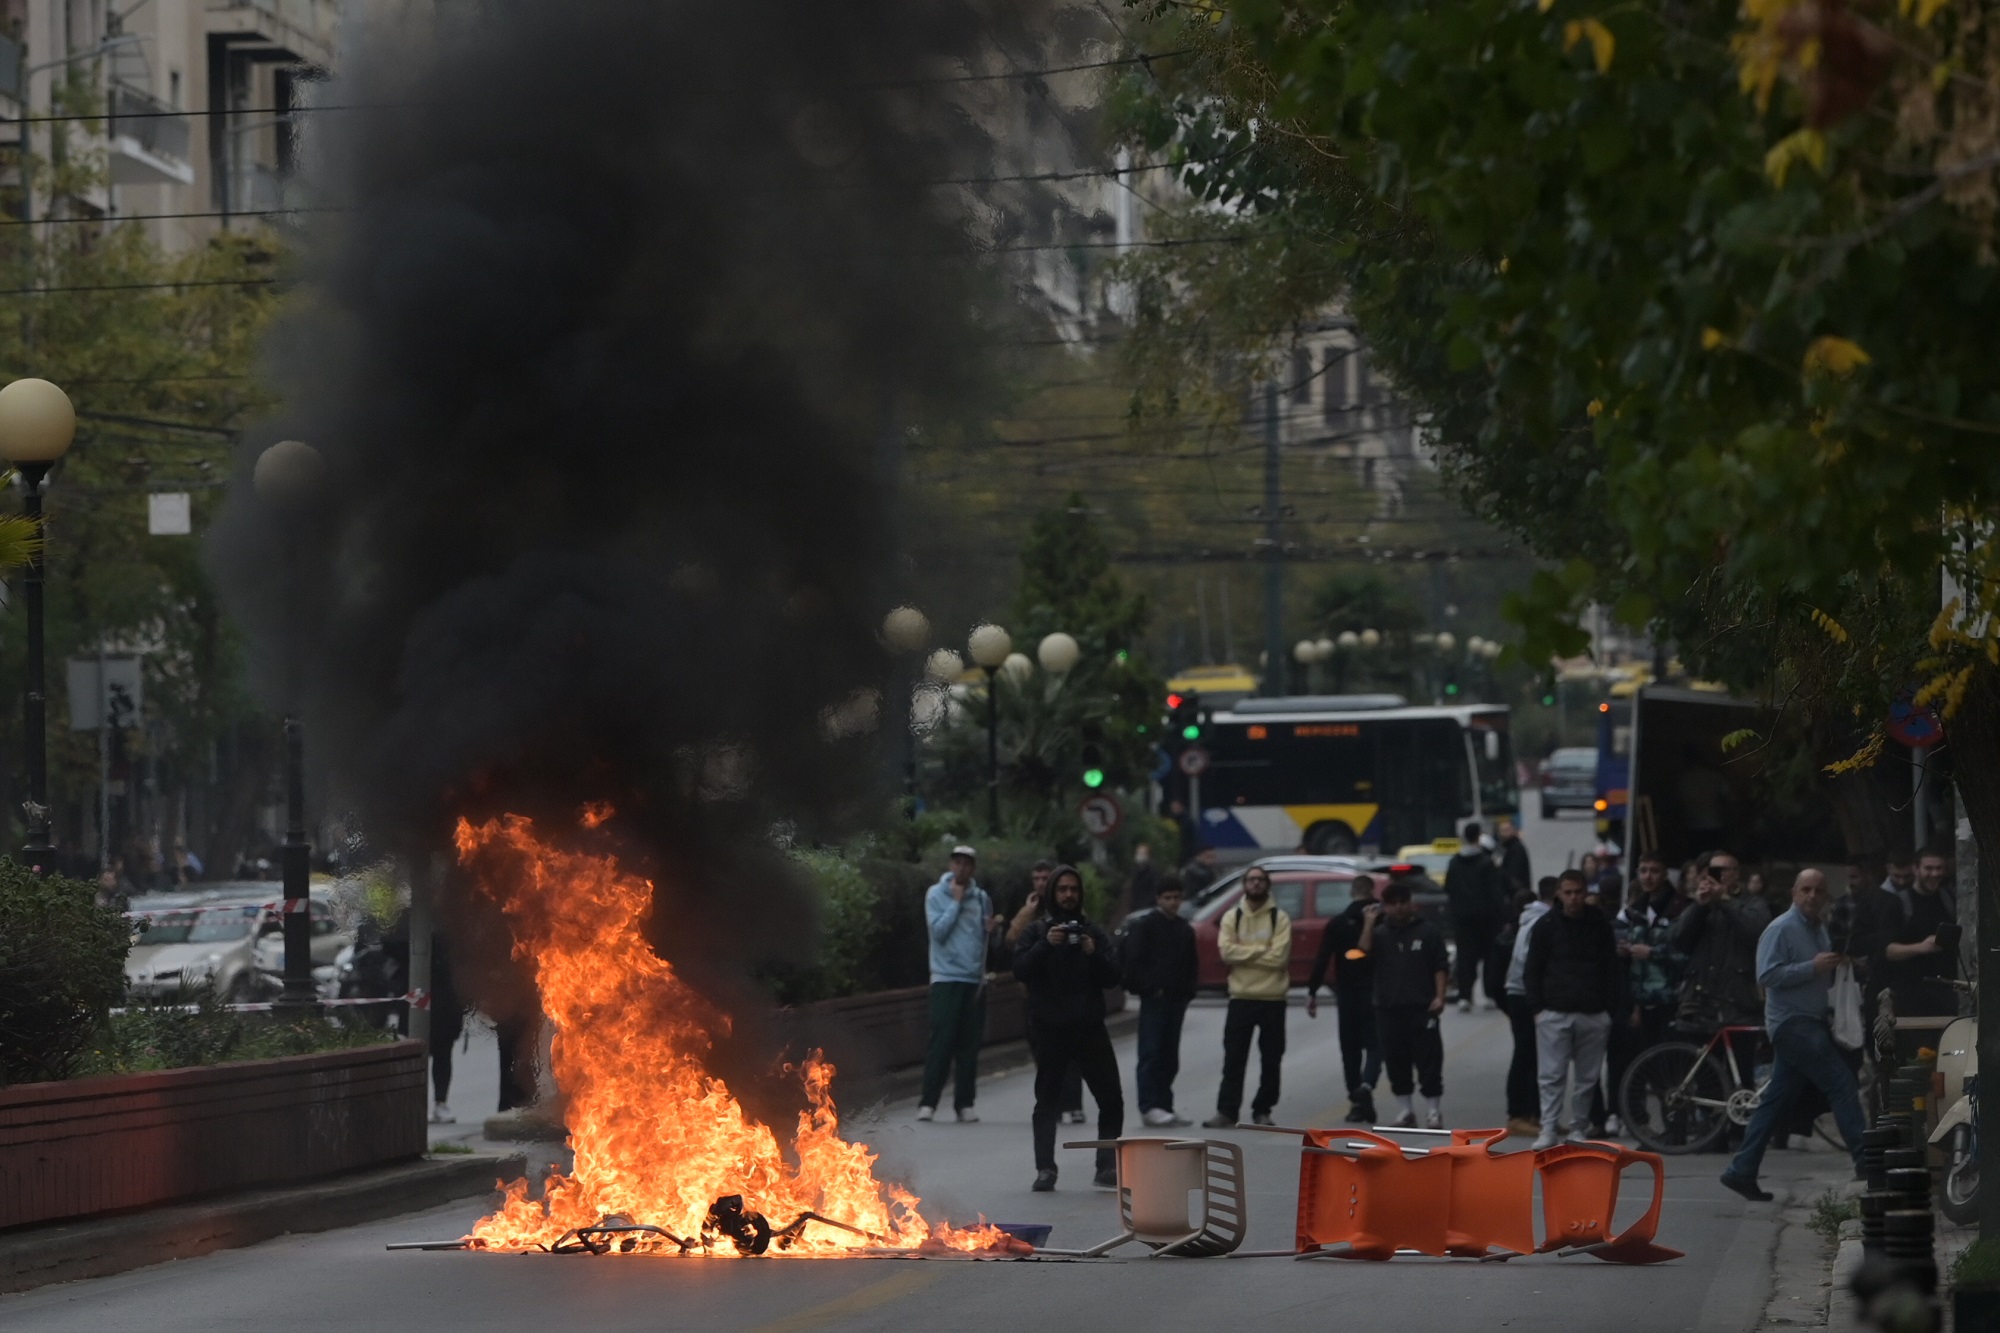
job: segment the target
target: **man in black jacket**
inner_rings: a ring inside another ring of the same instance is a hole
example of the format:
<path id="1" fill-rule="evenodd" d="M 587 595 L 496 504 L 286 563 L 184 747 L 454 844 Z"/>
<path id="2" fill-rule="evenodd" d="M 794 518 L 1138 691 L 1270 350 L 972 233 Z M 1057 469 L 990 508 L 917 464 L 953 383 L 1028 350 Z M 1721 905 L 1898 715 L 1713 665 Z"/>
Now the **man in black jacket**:
<path id="1" fill-rule="evenodd" d="M 1557 908 L 1536 924 L 1530 939 L 1524 975 L 1526 1001 L 1535 1016 L 1542 1126 L 1533 1146 L 1539 1150 L 1556 1144 L 1572 1064 L 1575 1072 L 1570 1138 L 1576 1142 L 1587 1141 L 1586 1112 L 1604 1062 L 1613 1011 L 1620 1010 L 1624 973 L 1610 919 L 1586 903 L 1589 888 L 1580 870 L 1563 873 L 1557 891 Z"/>
<path id="2" fill-rule="evenodd" d="M 1325 983 L 1331 966 L 1344 1073 L 1351 1105 L 1346 1122 L 1372 1125 L 1378 1120 L 1373 1095 L 1382 1067 L 1381 1047 L 1375 1018 L 1373 988 L 1373 933 L 1382 909 L 1376 901 L 1373 877 L 1362 873 L 1352 881 L 1350 905 L 1326 924 L 1308 983 L 1307 1017 L 1317 1018 L 1319 988 Z"/>
<path id="3" fill-rule="evenodd" d="M 1427 1128 L 1444 1128 L 1441 1105 L 1443 1052 L 1440 1025 L 1448 980 L 1447 953 L 1442 933 L 1418 915 L 1408 881 L 1394 880 L 1381 891 L 1382 914 L 1373 931 L 1371 957 L 1373 961 L 1376 1017 L 1383 1056 L 1397 1110 L 1395 1126 L 1416 1127 L 1418 1117 L 1411 1096 L 1418 1091 L 1431 1103 L 1422 1117 Z"/>
<path id="4" fill-rule="evenodd" d="M 1456 978 L 1460 1011 L 1472 1012 L 1478 970 L 1485 965 L 1489 998 L 1495 1004 L 1503 993 L 1500 978 L 1494 977 L 1490 954 L 1502 924 L 1509 897 L 1499 868 L 1481 842 L 1481 826 L 1471 821 L 1464 826 L 1460 850 L 1447 867 L 1443 888 L 1448 898 L 1456 956 Z"/>
<path id="5" fill-rule="evenodd" d="M 1055 1135 L 1061 1108 L 1063 1073 L 1074 1062 L 1099 1108 L 1099 1139 L 1116 1140 L 1123 1132 L 1123 1103 L 1118 1068 L 1105 1023 L 1103 990 L 1118 985 L 1119 972 L 1107 932 L 1082 916 L 1082 877 L 1073 867 L 1061 866 L 1051 875 L 1049 914 L 1026 929 L 1012 969 L 1026 988 L 1036 1070 L 1033 1139 L 1037 1172 L 1032 1188 L 1040 1193 L 1053 1190 L 1056 1182 Z M 1112 1149 L 1099 1149 L 1094 1183 L 1106 1187 L 1116 1187 L 1115 1157 Z"/>
<path id="6" fill-rule="evenodd" d="M 1184 1126 L 1190 1122 L 1174 1113 L 1173 1084 L 1179 1068 L 1179 1047 L 1184 1014 L 1197 989 L 1198 962 L 1194 927 L 1179 915 L 1185 892 L 1177 876 L 1160 879 L 1152 910 L 1138 914 L 1129 924 L 1119 955 L 1126 989 L 1139 999 L 1136 1090 L 1143 1123 L 1152 1126 Z"/>

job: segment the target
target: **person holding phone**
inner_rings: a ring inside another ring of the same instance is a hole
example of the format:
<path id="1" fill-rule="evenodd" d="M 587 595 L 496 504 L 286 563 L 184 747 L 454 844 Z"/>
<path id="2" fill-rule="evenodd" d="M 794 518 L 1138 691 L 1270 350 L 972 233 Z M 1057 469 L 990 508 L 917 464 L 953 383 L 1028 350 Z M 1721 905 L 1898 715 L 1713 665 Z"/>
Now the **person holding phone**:
<path id="1" fill-rule="evenodd" d="M 1124 1110 L 1119 1070 L 1105 1021 L 1104 991 L 1119 984 L 1120 974 L 1109 935 L 1082 913 L 1082 875 L 1070 866 L 1058 866 L 1050 877 L 1048 917 L 1028 928 L 1014 963 L 1014 972 L 1025 988 L 1036 1070 L 1032 1126 L 1036 1175 L 1031 1189 L 1037 1192 L 1053 1191 L 1057 1178 L 1055 1143 L 1065 1073 L 1073 1067 L 1080 1072 L 1099 1108 L 1099 1140 L 1115 1140 L 1122 1134 Z M 1114 1149 L 1098 1149 L 1094 1183 L 1107 1188 L 1117 1186 Z"/>

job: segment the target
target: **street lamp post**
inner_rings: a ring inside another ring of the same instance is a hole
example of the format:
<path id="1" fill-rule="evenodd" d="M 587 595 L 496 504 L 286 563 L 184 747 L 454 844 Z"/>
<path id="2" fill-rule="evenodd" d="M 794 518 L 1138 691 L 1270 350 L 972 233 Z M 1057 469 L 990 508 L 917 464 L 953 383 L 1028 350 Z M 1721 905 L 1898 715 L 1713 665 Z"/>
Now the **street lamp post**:
<path id="1" fill-rule="evenodd" d="M 998 678 L 1012 651 L 1012 641 L 1006 630 L 997 625 L 989 623 L 975 627 L 968 639 L 968 648 L 974 662 L 985 671 L 987 679 L 988 711 L 987 721 L 989 762 L 988 796 L 990 834 L 1000 835 L 999 774 L 997 735 L 997 708 Z"/>
<path id="2" fill-rule="evenodd" d="M 28 622 L 26 674 L 24 750 L 28 772 L 28 798 L 24 807 L 29 826 L 23 857 L 36 872 L 51 868 L 53 853 L 47 785 L 44 574 L 42 482 L 55 462 L 67 451 L 73 439 L 76 419 L 72 403 L 59 387 L 42 379 L 21 379 L 0 388 L 0 452 L 20 473 L 24 490 L 24 515 L 34 524 L 36 541 L 25 570 L 24 589 Z"/>
<path id="3" fill-rule="evenodd" d="M 287 836 L 282 848 L 284 977 L 279 1007 L 296 1011 L 317 1010 L 318 1002 L 312 979 L 310 901 L 310 845 L 306 836 L 302 721 L 299 715 L 297 584 L 294 538 L 298 516 L 314 495 L 324 466 L 320 455 L 312 446 L 298 441 L 282 441 L 264 450 L 254 467 L 253 482 L 257 497 L 285 513 L 287 536 L 285 592 L 288 624 L 285 636 L 285 716 L 283 724 L 287 812 Z"/>

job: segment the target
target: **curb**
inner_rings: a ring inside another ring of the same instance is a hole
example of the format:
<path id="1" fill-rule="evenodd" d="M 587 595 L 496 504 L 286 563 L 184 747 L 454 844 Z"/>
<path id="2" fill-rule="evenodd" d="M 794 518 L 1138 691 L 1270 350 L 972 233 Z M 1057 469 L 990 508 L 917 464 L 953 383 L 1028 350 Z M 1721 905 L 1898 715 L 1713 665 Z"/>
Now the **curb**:
<path id="1" fill-rule="evenodd" d="M 163 1207 L 125 1215 L 43 1226 L 0 1237 L 0 1293 L 18 1292 L 51 1283 L 104 1276 L 169 1261 L 250 1245 L 284 1234 L 325 1231 L 417 1211 L 492 1191 L 498 1178 L 520 1179 L 527 1169 L 523 1155 L 434 1157 L 301 1185 L 251 1191 L 199 1203 Z"/>

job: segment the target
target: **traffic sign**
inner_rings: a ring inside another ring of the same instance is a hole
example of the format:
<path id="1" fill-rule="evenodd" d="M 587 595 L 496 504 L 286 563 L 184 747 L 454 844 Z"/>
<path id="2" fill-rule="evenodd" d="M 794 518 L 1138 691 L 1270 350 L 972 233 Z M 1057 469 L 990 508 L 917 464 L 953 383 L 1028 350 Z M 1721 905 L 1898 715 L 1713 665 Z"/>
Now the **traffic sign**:
<path id="1" fill-rule="evenodd" d="M 1924 748 L 1940 743 L 1944 738 L 1942 722 L 1937 713 L 1930 707 L 1917 707 L 1914 703 L 1915 689 L 1907 686 L 1892 705 L 1885 729 L 1890 738 L 1907 747 Z"/>
<path id="2" fill-rule="evenodd" d="M 1201 746 L 1190 746 L 1179 755 L 1178 764 L 1181 773 L 1189 777 L 1198 777 L 1206 771 L 1210 762 L 1209 752 Z"/>
<path id="3" fill-rule="evenodd" d="M 1123 808 L 1114 796 L 1106 793 L 1096 793 L 1085 798 L 1078 807 L 1078 812 L 1087 831 L 1094 837 L 1100 839 L 1110 838 L 1123 824 Z"/>

